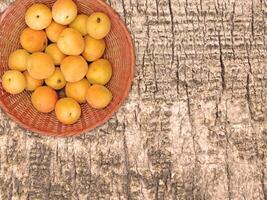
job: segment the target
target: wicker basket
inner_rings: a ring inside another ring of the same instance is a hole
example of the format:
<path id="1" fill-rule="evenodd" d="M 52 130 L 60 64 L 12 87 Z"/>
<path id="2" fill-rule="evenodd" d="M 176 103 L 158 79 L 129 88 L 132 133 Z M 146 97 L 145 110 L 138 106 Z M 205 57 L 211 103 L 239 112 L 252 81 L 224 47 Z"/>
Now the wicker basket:
<path id="1" fill-rule="evenodd" d="M 18 95 L 10 95 L 3 90 L 2 83 L 0 86 L 0 105 L 7 115 L 21 126 L 31 131 L 50 136 L 70 136 L 80 134 L 84 132 L 89 131 L 106 122 L 119 108 L 127 96 L 130 89 L 134 74 L 135 60 L 134 51 L 129 32 L 122 21 L 112 8 L 100 0 L 78 0 L 76 1 L 80 13 L 90 14 L 94 11 L 101 11 L 108 14 L 112 22 L 112 30 L 106 39 L 107 49 L 104 57 L 111 61 L 113 68 L 113 76 L 110 82 L 107 86 L 113 93 L 113 100 L 107 108 L 100 110 L 96 110 L 90 107 L 86 104 L 81 104 L 82 112 L 81 119 L 73 125 L 64 125 L 57 120 L 54 113 L 46 114 L 40 113 L 35 110 L 31 103 L 30 96 L 32 94 L 26 91 Z M 0 42 L 1 68 L 0 72 L 2 77 L 3 73 L 8 69 L 7 63 L 9 54 L 16 49 L 20 48 L 19 39 L 20 33 L 26 26 L 24 19 L 24 15 L 28 7 L 34 3 L 39 2 L 43 3 L 51 7 L 55 0 L 48 0 L 36 1 L 32 0 L 17 0 L 4 12 L 0 19 Z"/>

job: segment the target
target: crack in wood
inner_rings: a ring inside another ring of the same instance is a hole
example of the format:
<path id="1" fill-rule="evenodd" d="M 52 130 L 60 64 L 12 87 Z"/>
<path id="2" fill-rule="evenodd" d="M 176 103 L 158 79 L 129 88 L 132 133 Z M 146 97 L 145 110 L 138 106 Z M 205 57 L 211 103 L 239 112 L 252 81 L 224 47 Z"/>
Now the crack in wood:
<path id="1" fill-rule="evenodd" d="M 219 58 L 221 70 L 221 78 L 222 92 L 224 92 L 226 88 L 225 77 L 225 69 L 226 71 L 225 66 L 223 61 L 223 57 L 222 48 L 221 39 L 220 32 L 218 32 L 219 49 Z"/>
<path id="2" fill-rule="evenodd" d="M 123 136 L 123 144 L 124 156 L 124 160 L 126 172 L 126 178 L 125 183 L 126 181 L 126 187 L 125 185 L 126 189 L 127 199 L 129 200 L 133 199 L 131 197 L 131 189 L 130 184 L 131 186 L 130 168 L 129 157 L 128 148 L 126 139 L 125 130 L 125 124 L 123 124 L 123 129 L 124 131 L 122 132 Z"/>

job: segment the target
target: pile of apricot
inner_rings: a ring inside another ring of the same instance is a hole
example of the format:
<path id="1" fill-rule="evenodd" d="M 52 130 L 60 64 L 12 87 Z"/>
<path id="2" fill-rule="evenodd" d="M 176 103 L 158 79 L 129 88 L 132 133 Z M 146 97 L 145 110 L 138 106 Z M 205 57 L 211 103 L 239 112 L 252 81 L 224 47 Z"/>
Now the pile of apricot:
<path id="1" fill-rule="evenodd" d="M 102 109 L 109 105 L 112 100 L 112 93 L 105 85 L 109 82 L 112 76 L 112 67 L 110 62 L 106 59 L 102 58 L 106 48 L 105 37 L 109 34 L 111 27 L 111 22 L 109 18 L 106 14 L 99 12 L 95 12 L 89 16 L 85 14 L 78 14 L 77 5 L 71 0 L 57 0 L 51 8 L 41 3 L 32 4 L 27 10 L 25 16 L 25 21 L 28 27 L 21 32 L 20 39 L 21 49 L 16 50 L 11 53 L 8 60 L 9 70 L 5 72 L 2 78 L 2 85 L 5 91 L 11 94 L 18 94 L 26 90 L 31 92 L 31 100 L 32 104 L 37 111 L 44 113 L 49 113 L 55 111 L 56 116 L 59 121 L 65 124 L 74 124 L 81 116 L 81 108 L 80 104 L 87 103 L 92 107 L 96 109 Z"/>

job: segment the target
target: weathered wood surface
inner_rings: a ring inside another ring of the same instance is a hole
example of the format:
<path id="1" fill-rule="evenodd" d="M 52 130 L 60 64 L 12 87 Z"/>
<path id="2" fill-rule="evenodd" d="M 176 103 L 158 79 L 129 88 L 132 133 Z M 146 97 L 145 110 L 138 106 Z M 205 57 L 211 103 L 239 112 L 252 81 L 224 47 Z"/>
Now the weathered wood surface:
<path id="1" fill-rule="evenodd" d="M 126 103 L 108 123 L 92 132 L 77 137 L 62 139 L 42 137 L 23 130 L 1 113 L 0 130 L 0 200 L 36 199 L 40 200 L 57 199 L 141 199 L 193 199 L 222 200 L 226 199 L 267 200 L 267 57 L 266 52 L 267 0 L 109 0 L 108 2 L 122 16 L 131 32 L 137 53 L 137 69 L 131 93 Z M 2 10 L 8 5 L 9 1 L 2 1 Z"/>

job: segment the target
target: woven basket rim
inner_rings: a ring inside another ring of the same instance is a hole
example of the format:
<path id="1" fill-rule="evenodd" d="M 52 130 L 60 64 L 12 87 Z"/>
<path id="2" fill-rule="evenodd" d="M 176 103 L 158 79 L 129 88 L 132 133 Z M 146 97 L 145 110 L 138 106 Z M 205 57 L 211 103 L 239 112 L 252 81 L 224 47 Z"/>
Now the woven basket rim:
<path id="1" fill-rule="evenodd" d="M 88 132 L 102 125 L 108 121 L 119 109 L 126 100 L 130 91 L 134 77 L 135 71 L 136 57 L 134 47 L 131 36 L 130 32 L 127 27 L 118 14 L 113 8 L 103 1 L 101 0 L 94 0 L 96 1 L 102 6 L 111 11 L 112 15 L 115 19 L 121 26 L 126 37 L 129 48 L 130 46 L 129 52 L 131 59 L 131 63 L 129 77 L 124 93 L 122 94 L 121 101 L 116 105 L 114 107 L 101 121 L 99 121 L 92 126 L 81 130 L 74 130 L 70 131 L 66 134 L 57 134 L 45 131 L 29 126 L 21 121 L 14 115 L 12 115 L 9 111 L 9 110 L 3 102 L 1 98 L 0 101 L 0 106 L 2 110 L 6 113 L 6 115 L 19 125 L 21 127 L 32 132 L 37 133 L 43 136 L 60 137 L 67 137 L 80 135 L 86 132 Z M 0 24 L 1 26 L 2 22 L 6 15 L 10 13 L 15 7 L 15 2 L 20 1 L 24 1 L 22 0 L 17 0 L 13 2 L 12 2 L 1 15 L 0 18 Z"/>

